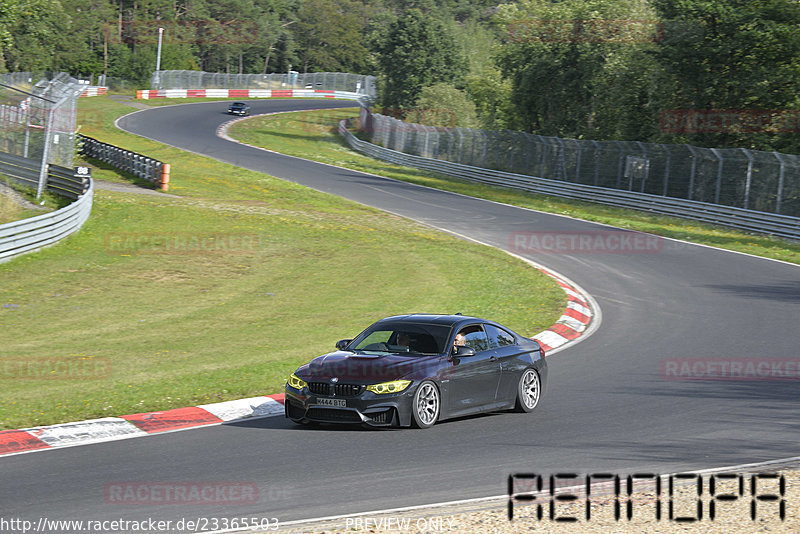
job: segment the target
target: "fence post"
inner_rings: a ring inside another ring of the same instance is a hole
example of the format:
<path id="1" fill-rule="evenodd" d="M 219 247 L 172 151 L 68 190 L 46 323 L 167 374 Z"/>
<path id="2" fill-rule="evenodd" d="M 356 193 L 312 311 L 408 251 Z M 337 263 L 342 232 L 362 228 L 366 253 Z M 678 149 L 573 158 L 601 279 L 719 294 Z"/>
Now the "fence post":
<path id="1" fill-rule="evenodd" d="M 616 180 L 616 188 L 620 190 L 623 167 L 623 158 L 624 152 L 622 144 L 620 141 L 613 141 L 617 146 L 619 150 L 618 167 L 618 172 Z"/>
<path id="2" fill-rule="evenodd" d="M 690 179 L 687 199 L 692 201 L 693 197 L 693 191 L 695 179 L 696 171 L 697 158 L 697 154 L 693 146 L 687 144 L 687 148 L 688 148 L 692 155 L 692 162 L 691 166 Z"/>
<path id="3" fill-rule="evenodd" d="M 661 144 L 663 150 L 666 152 L 667 156 L 665 166 L 665 172 L 663 188 L 663 196 L 667 197 L 671 162 L 671 153 L 667 144 Z"/>
<path id="4" fill-rule="evenodd" d="M 749 206 L 749 200 L 751 184 L 753 167 L 754 158 L 750 151 L 742 147 L 741 149 L 748 159 L 748 166 L 746 174 L 745 195 L 743 208 L 748 210 Z"/>
<path id="5" fill-rule="evenodd" d="M 595 146 L 596 151 L 595 156 L 595 169 L 593 181 L 593 185 L 597 186 L 599 182 L 599 178 L 600 158 L 602 154 L 602 146 L 597 140 L 592 140 L 592 142 Z"/>
<path id="6" fill-rule="evenodd" d="M 565 155 L 565 149 L 564 144 L 562 138 L 556 137 L 559 146 L 558 151 L 557 159 L 558 163 L 557 170 L 558 168 L 557 179 L 564 181 L 568 181 L 568 178 L 566 170 Z"/>
<path id="7" fill-rule="evenodd" d="M 45 131 L 44 134 L 44 143 L 42 156 L 38 183 L 37 187 L 36 200 L 40 199 L 46 185 L 48 169 L 48 160 L 52 131 L 52 117 L 54 109 L 52 105 L 48 107 Z"/>
<path id="8" fill-rule="evenodd" d="M 648 156 L 647 149 L 644 143 L 638 141 L 636 142 L 642 150 L 646 163 L 646 167 L 647 171 L 642 179 L 641 188 L 640 192 L 644 192 L 645 187 L 645 183 L 649 175 L 649 160 Z M 633 173 L 632 173 L 630 185 L 629 190 L 632 191 L 633 181 Z"/>
<path id="9" fill-rule="evenodd" d="M 785 173 L 785 162 L 781 154 L 777 152 L 773 152 L 773 153 L 780 163 L 780 169 L 775 212 L 779 214 L 781 209 L 782 197 L 784 185 Z"/>
<path id="10" fill-rule="evenodd" d="M 715 199 L 714 203 L 719 205 L 720 196 L 722 175 L 723 165 L 723 158 L 716 148 L 712 148 L 711 150 L 714 155 L 718 158 L 718 165 L 717 180 L 715 192 Z"/>

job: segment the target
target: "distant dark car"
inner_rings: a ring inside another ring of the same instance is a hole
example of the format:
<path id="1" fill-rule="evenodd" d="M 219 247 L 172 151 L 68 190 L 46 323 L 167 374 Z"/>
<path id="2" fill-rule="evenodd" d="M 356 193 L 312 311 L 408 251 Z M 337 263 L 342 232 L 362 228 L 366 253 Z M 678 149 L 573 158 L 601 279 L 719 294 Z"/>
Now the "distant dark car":
<path id="1" fill-rule="evenodd" d="M 243 116 L 250 115 L 250 106 L 243 102 L 234 102 L 229 105 L 227 112 L 229 114 Z"/>
<path id="2" fill-rule="evenodd" d="M 528 413 L 536 408 L 546 388 L 547 370 L 544 352 L 537 342 L 520 335 L 499 324 L 478 318 L 459 315 L 412 314 L 385 318 L 373 324 L 352 340 L 346 339 L 336 343 L 337 350 L 319 357 L 300 367 L 289 377 L 285 389 L 285 415 L 296 423 L 352 423 L 373 426 L 411 426 L 427 429 L 440 420 L 484 412 L 511 409 Z"/>

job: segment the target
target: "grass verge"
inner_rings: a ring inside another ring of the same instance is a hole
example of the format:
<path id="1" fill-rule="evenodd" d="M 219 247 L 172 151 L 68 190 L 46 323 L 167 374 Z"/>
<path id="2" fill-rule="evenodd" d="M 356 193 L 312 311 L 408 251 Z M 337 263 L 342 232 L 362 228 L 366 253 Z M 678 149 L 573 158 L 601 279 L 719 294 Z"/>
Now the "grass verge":
<path id="1" fill-rule="evenodd" d="M 112 120 L 132 109 L 108 98 L 81 99 L 82 113 L 99 118 L 94 124 L 84 123 L 84 134 L 172 163 L 172 192 L 181 198 L 97 190 L 91 218 L 80 231 L 59 244 L 0 266 L 0 429 L 19 428 L 92 418 L 187 406 L 279 392 L 287 375 L 299 364 L 332 349 L 336 340 L 352 336 L 373 321 L 389 314 L 412 312 L 461 312 L 495 319 L 529 336 L 554 323 L 566 303 L 563 292 L 541 273 L 494 249 L 466 242 L 404 219 L 261 174 L 188 153 L 116 130 Z M 125 181 L 108 167 L 93 167 L 93 177 Z"/>

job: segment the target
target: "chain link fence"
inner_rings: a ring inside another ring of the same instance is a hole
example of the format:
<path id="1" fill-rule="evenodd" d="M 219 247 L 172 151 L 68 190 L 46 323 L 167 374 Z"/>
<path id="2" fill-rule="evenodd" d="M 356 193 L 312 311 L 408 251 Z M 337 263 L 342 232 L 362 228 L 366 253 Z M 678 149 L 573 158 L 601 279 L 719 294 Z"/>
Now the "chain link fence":
<path id="1" fill-rule="evenodd" d="M 374 76 L 343 73 L 300 73 L 293 71 L 286 73 L 260 74 L 231 74 L 181 70 L 154 71 L 151 81 L 151 89 L 268 89 L 272 90 L 289 89 L 307 89 L 345 91 L 363 94 L 373 98 L 376 94 L 376 80 Z"/>
<path id="2" fill-rule="evenodd" d="M 472 129 L 435 127 L 408 123 L 361 108 L 361 127 L 373 143 L 404 153 L 474 166 L 572 183 L 645 193 L 800 217 L 800 156 L 795 155 L 735 148 L 713 149 L 685 145 L 648 143 L 631 141 L 600 141 L 565 139 L 511 131 L 488 131 Z"/>
<path id="3" fill-rule="evenodd" d="M 66 167 L 72 166 L 75 149 L 75 134 L 78 97 L 86 87 L 64 73 L 59 73 L 49 80 L 43 79 L 31 85 L 26 85 L 31 79 L 23 75 L 28 73 L 17 73 L 12 75 L 7 75 L 12 83 L 0 87 L 0 147 L 0 151 Z"/>
<path id="4" fill-rule="evenodd" d="M 32 78 L 29 72 L 4 75 L 3 79 L 11 82 L 0 85 L 0 151 L 13 155 L 41 162 L 41 173 L 37 195 L 41 195 L 46 181 L 47 163 L 72 168 L 75 152 L 75 135 L 78 98 L 86 86 L 64 73 L 59 73 L 51 79 L 43 79 L 31 85 Z"/>

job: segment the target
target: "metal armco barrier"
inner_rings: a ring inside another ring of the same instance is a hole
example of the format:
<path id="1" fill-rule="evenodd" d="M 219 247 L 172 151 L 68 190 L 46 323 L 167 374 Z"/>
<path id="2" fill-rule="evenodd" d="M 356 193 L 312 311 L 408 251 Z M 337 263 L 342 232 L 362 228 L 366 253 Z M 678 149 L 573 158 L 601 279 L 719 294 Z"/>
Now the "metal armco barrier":
<path id="1" fill-rule="evenodd" d="M 102 142 L 87 136 L 79 135 L 80 149 L 80 154 L 92 158 L 108 163 L 118 169 L 129 173 L 160 186 L 162 190 L 168 190 L 170 165 L 158 160 Z"/>
<path id="2" fill-rule="evenodd" d="M 765 233 L 796 240 L 800 239 L 800 218 L 669 197 L 558 181 L 476 167 L 407 154 L 386 148 L 358 139 L 347 128 L 347 119 L 339 122 L 339 132 L 352 148 L 372 157 L 400 165 L 409 166 L 494 186 L 516 189 L 534 193 L 595 202 L 618 207 L 629 208 L 727 226 L 754 232 Z"/>
<path id="3" fill-rule="evenodd" d="M 88 218 L 91 212 L 93 196 L 93 185 L 89 176 L 76 176 L 76 172 L 71 169 L 49 165 L 47 171 L 48 191 L 77 200 L 68 206 L 49 213 L 0 225 L 0 263 L 52 244 L 68 236 L 78 230 Z M 0 172 L 19 184 L 37 187 L 40 162 L 6 154 L 0 152 Z"/>

